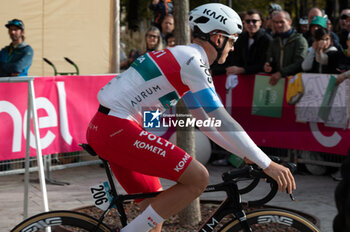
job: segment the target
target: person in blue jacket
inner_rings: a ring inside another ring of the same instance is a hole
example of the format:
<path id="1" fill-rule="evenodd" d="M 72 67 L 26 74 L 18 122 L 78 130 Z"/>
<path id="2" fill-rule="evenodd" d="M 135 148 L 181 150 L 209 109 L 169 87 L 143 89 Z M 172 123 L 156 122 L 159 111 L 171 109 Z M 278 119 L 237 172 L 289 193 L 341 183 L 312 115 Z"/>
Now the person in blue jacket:
<path id="1" fill-rule="evenodd" d="M 22 20 L 17 19 L 13 19 L 5 25 L 8 29 L 9 35 L 12 42 L 7 46 L 0 50 L 0 77 L 23 76 L 28 76 L 28 70 L 32 64 L 33 54 L 33 50 L 30 45 L 27 44 L 23 41 L 25 40 L 24 33 L 24 25 Z"/>

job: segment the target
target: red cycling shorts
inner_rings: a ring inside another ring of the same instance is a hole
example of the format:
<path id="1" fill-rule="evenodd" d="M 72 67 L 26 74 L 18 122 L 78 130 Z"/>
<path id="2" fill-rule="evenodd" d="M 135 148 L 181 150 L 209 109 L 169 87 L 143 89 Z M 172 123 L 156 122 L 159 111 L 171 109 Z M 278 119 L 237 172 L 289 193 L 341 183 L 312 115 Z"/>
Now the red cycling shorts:
<path id="1" fill-rule="evenodd" d="M 143 129 L 135 122 L 97 112 L 89 125 L 87 132 L 87 141 L 97 154 L 109 162 L 113 172 L 119 182 L 128 194 L 157 191 L 161 189 L 161 185 L 158 177 L 176 181 L 185 170 L 191 161 L 192 157 L 175 145 L 170 142 Z"/>

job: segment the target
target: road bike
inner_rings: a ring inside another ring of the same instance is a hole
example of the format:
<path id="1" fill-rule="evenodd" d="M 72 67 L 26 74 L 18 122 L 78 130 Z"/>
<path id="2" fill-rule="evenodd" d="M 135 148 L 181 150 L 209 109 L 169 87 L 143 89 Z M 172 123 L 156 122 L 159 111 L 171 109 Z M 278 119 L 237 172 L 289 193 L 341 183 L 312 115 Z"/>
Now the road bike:
<path id="1" fill-rule="evenodd" d="M 205 189 L 204 193 L 224 191 L 227 196 L 216 209 L 202 224 L 197 231 L 200 232 L 257 232 L 261 231 L 268 232 L 276 232 L 281 231 L 286 232 L 316 232 L 320 231 L 314 224 L 297 213 L 277 208 L 258 208 L 246 213 L 245 206 L 252 207 L 257 207 L 262 206 L 274 198 L 278 190 L 277 182 L 263 172 L 263 170 L 254 165 L 246 165 L 245 167 L 229 171 L 222 174 L 222 182 L 217 184 L 210 185 Z M 64 210 L 44 212 L 33 216 L 25 220 L 13 228 L 10 232 L 30 232 L 41 231 L 64 232 L 70 231 L 93 232 L 112 232 L 115 230 L 109 227 L 103 222 L 108 212 L 113 208 L 117 209 L 120 223 L 123 227 L 126 226 L 128 221 L 124 206 L 126 202 L 137 199 L 153 198 L 161 192 L 133 194 L 118 194 L 114 183 L 113 178 L 108 162 L 100 158 L 104 165 L 108 179 L 109 180 L 95 187 L 91 190 L 95 200 L 95 204 L 105 211 L 100 218 L 95 218 L 86 214 L 73 211 L 68 211 Z M 258 184 L 262 178 L 269 184 L 270 190 L 263 198 L 245 203 L 241 202 L 241 195 L 252 191 Z M 94 150 L 87 144 L 80 144 L 90 155 L 98 156 Z M 251 180 L 247 186 L 239 188 L 237 182 Z M 292 163 L 283 164 L 292 170 L 293 173 L 297 166 Z M 228 222 L 220 223 L 227 216 L 232 217 Z M 274 157 L 273 160 L 279 162 L 278 157 Z M 293 194 L 291 197 L 294 200 Z"/>

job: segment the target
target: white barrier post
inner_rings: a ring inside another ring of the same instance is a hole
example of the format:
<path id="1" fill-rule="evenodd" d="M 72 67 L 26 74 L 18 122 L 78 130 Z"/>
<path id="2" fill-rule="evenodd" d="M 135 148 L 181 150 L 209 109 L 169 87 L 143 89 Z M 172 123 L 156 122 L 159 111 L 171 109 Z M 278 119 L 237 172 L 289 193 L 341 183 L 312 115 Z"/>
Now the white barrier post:
<path id="1" fill-rule="evenodd" d="M 25 181 L 24 198 L 24 212 L 23 217 L 24 219 L 28 218 L 28 206 L 29 186 L 29 168 L 30 148 L 30 135 L 31 129 L 30 131 L 31 125 L 32 105 L 31 98 L 31 93 L 29 85 L 29 82 L 28 84 L 27 103 L 27 120 L 26 143 L 26 147 L 25 166 L 25 176 L 24 183 Z"/>
<path id="2" fill-rule="evenodd" d="M 34 85 L 33 83 L 34 77 L 9 77 L 5 78 L 0 78 L 0 83 L 17 82 L 27 82 L 28 84 L 27 119 L 27 134 L 26 132 L 27 138 L 26 145 L 25 178 L 24 203 L 24 218 L 26 219 L 28 216 L 28 203 L 29 169 L 30 142 L 31 120 L 31 115 L 33 116 L 34 134 L 36 145 L 37 158 L 39 179 L 40 181 L 41 190 L 43 198 L 43 204 L 45 212 L 49 211 L 47 193 L 43 163 L 40 139 L 38 123 L 38 119 L 36 110 L 35 97 Z"/>
<path id="3" fill-rule="evenodd" d="M 35 101 L 35 94 L 34 90 L 33 79 L 28 83 L 30 92 L 33 119 L 34 132 L 36 145 L 37 158 L 39 177 L 43 199 L 43 203 L 45 212 L 49 211 L 47 193 L 45 178 L 43 162 L 41 146 L 40 141 L 39 129 L 38 120 Z M 30 125 L 27 127 L 30 128 Z"/>

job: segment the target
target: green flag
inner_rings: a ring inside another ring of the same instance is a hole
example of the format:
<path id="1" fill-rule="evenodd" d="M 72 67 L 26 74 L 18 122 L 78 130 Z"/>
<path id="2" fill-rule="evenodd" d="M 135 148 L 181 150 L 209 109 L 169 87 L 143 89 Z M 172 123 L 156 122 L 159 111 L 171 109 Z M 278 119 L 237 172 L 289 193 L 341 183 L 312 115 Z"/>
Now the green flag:
<path id="1" fill-rule="evenodd" d="M 336 83 L 336 77 L 332 75 L 331 75 L 329 79 L 328 85 L 325 92 L 321 105 L 318 112 L 318 116 L 325 122 L 327 122 L 333 103 L 335 95 L 336 95 L 337 87 L 335 83 Z"/>
<path id="2" fill-rule="evenodd" d="M 277 117 L 277 118 L 281 117 L 282 111 L 283 100 L 285 85 L 285 79 L 281 78 L 277 83 L 277 84 L 273 86 L 269 84 L 270 77 L 268 76 L 256 75 L 255 78 L 254 91 L 252 107 L 252 115 L 258 115 L 272 117 Z"/>

